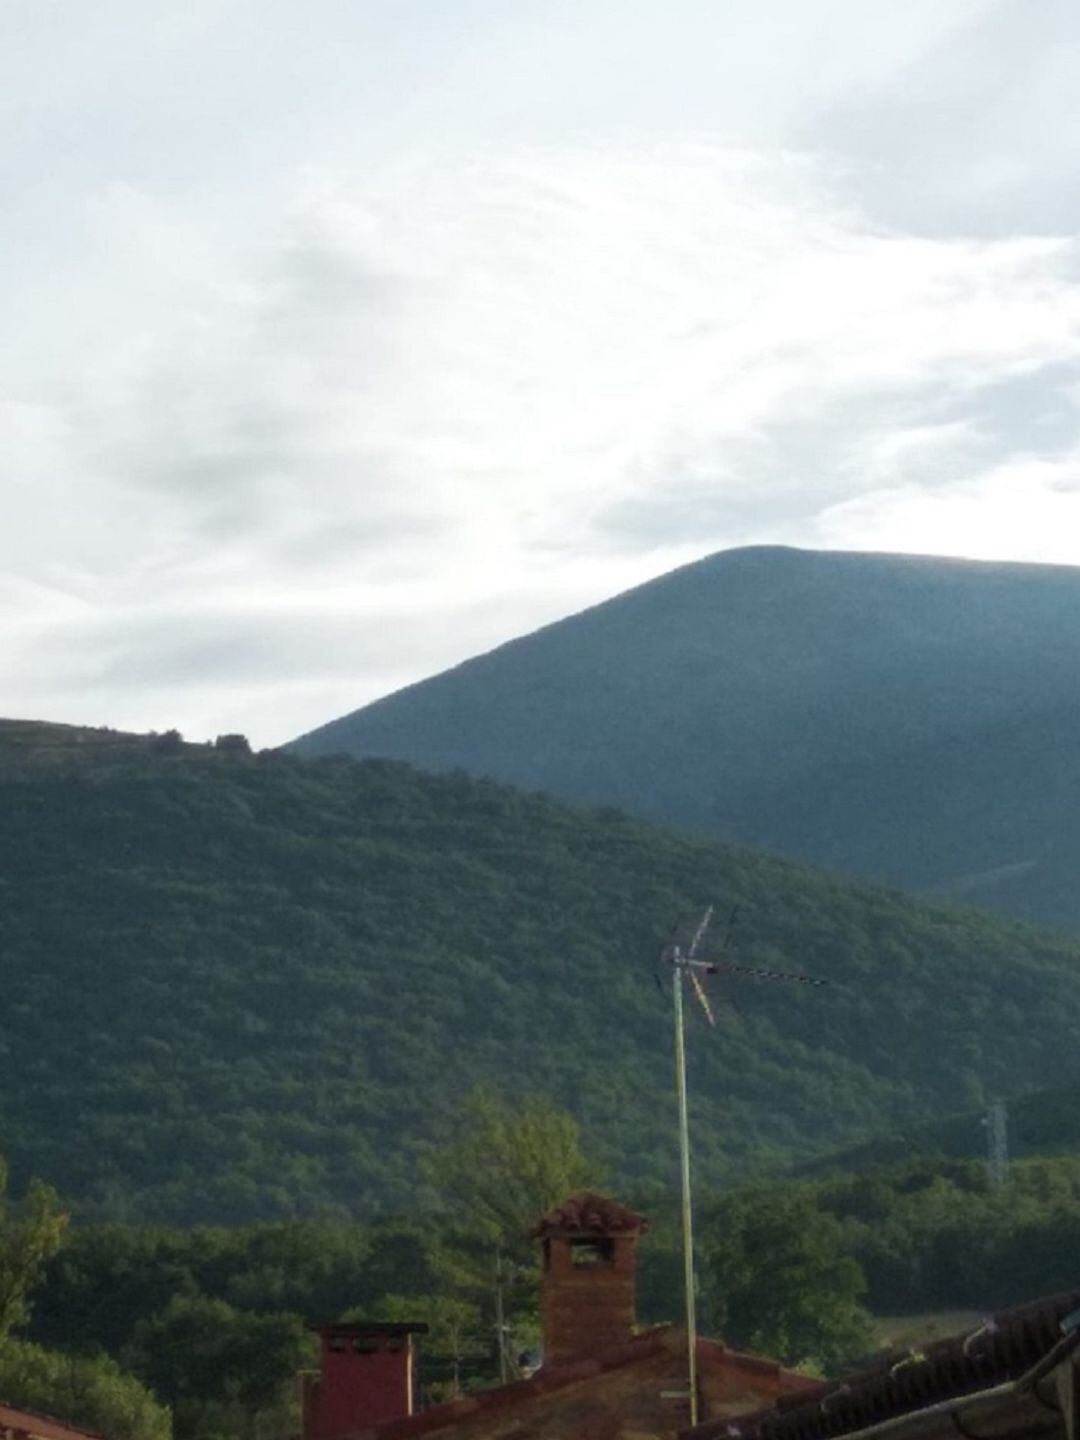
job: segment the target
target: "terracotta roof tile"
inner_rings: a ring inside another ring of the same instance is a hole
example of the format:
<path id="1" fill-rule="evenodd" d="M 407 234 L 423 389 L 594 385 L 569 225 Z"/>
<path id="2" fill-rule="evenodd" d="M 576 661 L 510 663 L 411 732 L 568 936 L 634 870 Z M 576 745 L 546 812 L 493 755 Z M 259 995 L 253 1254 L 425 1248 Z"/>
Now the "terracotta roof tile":
<path id="1" fill-rule="evenodd" d="M 698 1368 L 725 1368 L 738 1370 L 748 1374 L 766 1376 L 779 1381 L 784 1388 L 797 1392 L 798 1400 L 805 1400 L 808 1392 L 820 1393 L 825 1387 L 825 1382 L 786 1368 L 777 1360 L 747 1352 L 731 1350 L 722 1342 L 700 1337 L 697 1342 Z"/>
<path id="2" fill-rule="evenodd" d="M 417 1415 L 385 1423 L 368 1432 L 352 1436 L 350 1440 L 410 1440 L 437 1431 L 469 1416 L 491 1414 L 535 1401 L 599 1375 L 623 1368 L 685 1343 L 684 1332 L 669 1323 L 649 1328 L 621 1345 L 613 1347 L 596 1356 L 543 1367 L 530 1378 L 440 1404 Z M 782 1377 L 786 1383 L 820 1389 L 820 1384 L 783 1370 L 776 1362 L 732 1351 L 717 1342 L 699 1341 L 699 1354 L 705 1355 L 711 1365 Z"/>
<path id="3" fill-rule="evenodd" d="M 631 1364 L 663 1346 L 666 1334 L 672 1327 L 658 1326 L 635 1337 L 625 1345 L 596 1357 L 543 1367 L 528 1379 L 445 1402 L 423 1412 L 375 1427 L 369 1434 L 379 1440 L 397 1440 L 401 1437 L 419 1436 L 439 1429 L 476 1412 L 490 1412 L 548 1395 L 610 1370 Z M 367 1440 L 368 1432 L 354 1436 L 351 1440 Z"/>
<path id="4" fill-rule="evenodd" d="M 92 1440 L 101 1440 L 100 1432 L 89 1430 L 38 1412 L 24 1410 L 0 1403 L 0 1429 L 37 1436 L 44 1440 Z"/>

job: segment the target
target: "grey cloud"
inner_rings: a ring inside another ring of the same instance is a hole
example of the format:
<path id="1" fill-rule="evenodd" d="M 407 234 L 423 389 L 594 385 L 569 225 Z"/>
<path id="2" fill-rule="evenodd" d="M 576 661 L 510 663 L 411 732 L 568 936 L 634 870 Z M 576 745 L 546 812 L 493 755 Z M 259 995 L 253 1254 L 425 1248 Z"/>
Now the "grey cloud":
<path id="1" fill-rule="evenodd" d="M 910 454 L 898 453 L 891 484 L 907 480 L 927 486 L 947 486 L 1011 453 L 1057 456 L 1070 451 L 1080 437 L 1080 362 L 1052 364 L 980 385 L 919 381 L 894 390 L 820 398 L 809 415 L 794 406 L 752 436 L 721 437 L 688 453 L 659 453 L 634 491 L 594 514 L 591 544 L 635 550 L 643 545 L 699 544 L 710 548 L 745 543 L 764 537 L 782 539 L 808 533 L 822 512 L 882 486 L 882 477 L 872 464 L 877 445 L 894 438 L 915 437 Z M 935 433 L 943 437 L 941 446 L 932 444 Z"/>
<path id="2" fill-rule="evenodd" d="M 349 524 L 353 507 L 367 512 L 376 530 L 401 517 L 396 498 L 403 485 L 393 457 L 358 440 L 334 445 L 334 434 L 346 419 L 355 426 L 371 418 L 370 387 L 393 367 L 388 351 L 396 342 L 395 318 L 401 301 L 402 283 L 372 271 L 362 258 L 314 239 L 310 245 L 294 238 L 281 247 L 280 259 L 258 278 L 254 298 L 241 305 L 220 304 L 176 344 L 163 343 L 133 380 L 127 393 L 104 406 L 82 398 L 67 411 L 68 428 L 78 437 L 79 460 L 111 484 L 171 496 L 181 505 L 189 533 L 205 540 L 256 537 L 292 520 L 322 514 Z"/>
<path id="3" fill-rule="evenodd" d="M 293 235 L 281 246 L 273 271 L 272 289 L 281 299 L 280 309 L 310 311 L 324 324 L 327 318 L 351 321 L 360 315 L 375 319 L 390 316 L 410 290 L 403 278 L 385 265 L 376 266 L 356 243 L 349 244 L 344 237 L 327 232 L 326 226 L 310 218 L 296 223 Z"/>
<path id="4" fill-rule="evenodd" d="M 329 607 L 282 610 L 269 603 L 242 613 L 222 606 L 201 608 L 179 603 L 169 609 L 99 614 L 88 620 L 39 630 L 33 644 L 47 666 L 74 659 L 81 683 L 115 692 L 153 692 L 188 686 L 210 689 L 269 685 L 284 691 L 313 677 L 361 685 L 369 671 L 382 675 L 417 666 L 434 668 L 444 662 L 455 630 L 463 627 L 471 633 L 495 630 L 479 605 L 446 606 L 441 616 L 396 611 L 391 600 L 383 613 L 340 613 Z"/>
<path id="5" fill-rule="evenodd" d="M 637 551 L 654 547 L 695 546 L 706 552 L 774 536 L 778 540 L 797 535 L 829 501 L 829 495 L 851 493 L 827 484 L 815 489 L 814 480 L 822 475 L 810 456 L 801 456 L 800 484 L 779 491 L 769 485 L 765 467 L 747 468 L 718 482 L 713 479 L 673 475 L 658 483 L 651 491 L 613 504 L 598 516 L 588 541 L 599 550 Z"/>
<path id="6" fill-rule="evenodd" d="M 1080 82 L 1080 10 L 1073 0 L 1000 0 L 925 54 L 867 90 L 846 94 L 800 125 L 802 143 L 850 158 L 849 189 L 870 214 L 888 224 L 923 234 L 1073 233 L 1080 228 L 1080 188 L 1071 182 L 1080 152 L 1080 110 L 1074 102 Z"/>
<path id="7" fill-rule="evenodd" d="M 1037 454 L 1058 452 L 1071 448 L 1080 438 L 1080 363 L 1049 366 L 1013 377 L 985 388 L 979 413 L 980 427 L 1003 449 L 1016 449 Z"/>
<path id="8" fill-rule="evenodd" d="M 310 516 L 299 515 L 287 531 L 278 535 L 270 547 L 271 554 L 287 568 L 337 567 L 344 561 L 362 561 L 368 576 L 379 572 L 381 556 L 387 570 L 429 569 L 432 552 L 438 549 L 440 537 L 445 537 L 445 520 L 441 515 L 416 513 L 407 514 L 389 510 L 381 514 L 370 513 L 357 520 L 328 516 L 312 521 Z"/>

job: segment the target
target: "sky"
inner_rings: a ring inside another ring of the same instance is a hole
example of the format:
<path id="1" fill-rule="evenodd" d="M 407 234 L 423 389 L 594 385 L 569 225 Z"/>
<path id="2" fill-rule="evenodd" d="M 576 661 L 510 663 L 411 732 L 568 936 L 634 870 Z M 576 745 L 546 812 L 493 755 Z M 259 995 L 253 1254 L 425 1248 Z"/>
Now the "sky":
<path id="1" fill-rule="evenodd" d="M 389 692 L 710 552 L 752 543 L 1080 563 L 1080 6 L 1068 0 L 424 0 L 0 0 L 0 496 L 0 715 L 141 730 L 178 728 L 191 740 L 241 730 L 258 746 L 275 745 Z"/>

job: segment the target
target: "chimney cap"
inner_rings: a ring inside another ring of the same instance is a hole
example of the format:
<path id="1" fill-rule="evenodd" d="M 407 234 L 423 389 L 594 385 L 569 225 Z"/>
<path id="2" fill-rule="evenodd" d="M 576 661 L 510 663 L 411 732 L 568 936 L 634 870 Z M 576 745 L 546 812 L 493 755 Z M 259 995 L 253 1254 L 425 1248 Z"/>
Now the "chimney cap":
<path id="1" fill-rule="evenodd" d="M 426 1334 L 429 1330 L 428 1324 L 421 1322 L 387 1322 L 373 1320 L 369 1321 L 327 1321 L 316 1324 L 309 1328 L 324 1337 L 333 1336 L 347 1336 L 361 1338 L 385 1337 L 390 1338 L 414 1334 Z"/>
<path id="2" fill-rule="evenodd" d="M 552 1236 L 576 1237 L 585 1236 L 591 1237 L 644 1232 L 648 1227 L 648 1220 L 611 1198 L 594 1191 L 584 1190 L 572 1195 L 541 1217 L 530 1233 L 532 1238 L 540 1239 Z"/>

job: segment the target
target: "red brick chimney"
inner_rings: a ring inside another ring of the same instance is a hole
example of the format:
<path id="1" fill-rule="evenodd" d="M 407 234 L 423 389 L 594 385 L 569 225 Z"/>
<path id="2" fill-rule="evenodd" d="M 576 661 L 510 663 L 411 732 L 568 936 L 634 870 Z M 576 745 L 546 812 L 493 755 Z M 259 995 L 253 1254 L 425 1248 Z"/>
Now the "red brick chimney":
<path id="1" fill-rule="evenodd" d="M 321 1342 L 319 1374 L 306 1373 L 302 1378 L 302 1440 L 335 1440 L 388 1421 L 403 1418 L 413 1414 L 414 1335 L 427 1331 L 426 1324 L 366 1322 L 350 1323 L 336 1322 L 317 1327 Z"/>
<path id="2" fill-rule="evenodd" d="M 542 1241 L 541 1315 L 545 1366 L 581 1358 L 626 1342 L 635 1330 L 635 1249 L 638 1238 L 647 1228 L 647 1220 L 609 1198 L 586 1190 L 574 1195 L 541 1218 L 531 1234 Z"/>

